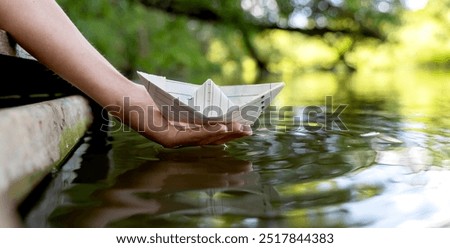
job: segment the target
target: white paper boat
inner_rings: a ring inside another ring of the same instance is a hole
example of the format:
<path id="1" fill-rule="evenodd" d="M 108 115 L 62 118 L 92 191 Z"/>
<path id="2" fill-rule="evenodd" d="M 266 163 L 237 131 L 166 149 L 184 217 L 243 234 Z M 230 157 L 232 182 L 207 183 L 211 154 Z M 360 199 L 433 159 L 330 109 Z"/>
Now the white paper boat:
<path id="1" fill-rule="evenodd" d="M 218 86 L 210 79 L 206 80 L 202 85 L 193 84 L 166 79 L 165 77 L 149 74 L 142 72 L 138 72 L 139 77 L 158 107 L 165 117 L 172 121 L 200 124 L 205 123 L 218 122 L 222 123 L 237 122 L 247 125 L 253 124 L 284 86 L 283 82 L 249 85 L 238 85 Z"/>

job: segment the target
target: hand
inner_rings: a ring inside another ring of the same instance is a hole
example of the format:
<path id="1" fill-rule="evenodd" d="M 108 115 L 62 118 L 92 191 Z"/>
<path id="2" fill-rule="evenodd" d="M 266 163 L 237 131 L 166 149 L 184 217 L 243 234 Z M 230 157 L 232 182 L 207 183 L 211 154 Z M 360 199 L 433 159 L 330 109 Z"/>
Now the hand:
<path id="1" fill-rule="evenodd" d="M 141 134 L 148 138 L 157 142 L 165 147 L 191 146 L 202 145 L 212 145 L 223 144 L 234 139 L 253 134 L 251 128 L 238 123 L 223 124 L 219 123 L 196 125 L 189 123 L 174 123 L 167 120 L 162 114 L 144 87 L 137 84 L 130 85 L 126 95 L 119 94 L 116 101 L 117 104 L 106 106 L 112 115 L 115 116 Z"/>
<path id="2" fill-rule="evenodd" d="M 9 33 L 17 42 L 42 63 L 66 80 L 78 88 L 102 106 L 108 108 L 111 113 L 140 133 L 166 147 L 174 147 L 184 145 L 195 145 L 222 144 L 233 139 L 252 134 L 251 130 L 237 123 L 229 125 L 219 124 L 190 127 L 186 124 L 184 129 L 176 126 L 164 118 L 149 95 L 145 88 L 134 83 L 127 79 L 108 62 L 85 38 L 58 5 L 52 1 L 16 0 L 14 1 L 1 1 L 0 8 L 0 27 Z"/>

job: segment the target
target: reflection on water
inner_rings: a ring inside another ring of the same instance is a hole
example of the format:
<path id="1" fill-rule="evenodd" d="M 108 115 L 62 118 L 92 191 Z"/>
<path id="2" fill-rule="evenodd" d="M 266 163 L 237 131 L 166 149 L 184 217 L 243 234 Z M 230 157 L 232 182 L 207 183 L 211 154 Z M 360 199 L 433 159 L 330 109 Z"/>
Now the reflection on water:
<path id="1" fill-rule="evenodd" d="M 112 132 L 107 138 L 92 133 L 57 175 L 42 199 L 26 218 L 27 225 L 35 227 L 282 227 L 384 227 L 411 226 L 450 226 L 450 198 L 446 192 L 450 187 L 450 135 L 449 122 L 450 98 L 441 96 L 433 98 L 426 108 L 407 109 L 418 101 L 411 100 L 411 105 L 399 100 L 402 93 L 389 94 L 367 97 L 366 92 L 356 90 L 336 100 L 349 104 L 349 108 L 340 116 L 349 130 L 320 130 L 312 132 L 295 123 L 307 104 L 302 103 L 284 116 L 265 115 L 260 120 L 261 125 L 252 136 L 229 143 L 226 147 L 199 147 L 175 149 L 162 149 L 133 132 Z M 326 116 L 318 114 L 314 119 L 319 124 Z M 309 103 L 323 105 L 322 99 Z"/>
<path id="2" fill-rule="evenodd" d="M 91 195 L 98 204 L 92 204 L 87 207 L 76 208 L 67 213 L 64 210 L 62 215 L 54 214 L 49 219 L 58 222 L 62 220 L 71 226 L 85 226 L 100 227 L 111 225 L 120 220 L 138 215 L 162 215 L 175 212 L 180 213 L 222 213 L 225 206 L 216 207 L 212 198 L 217 192 L 213 189 L 220 188 L 225 188 L 229 190 L 236 188 L 241 192 L 252 191 L 258 176 L 252 173 L 252 163 L 227 156 L 222 147 L 213 148 L 191 148 L 161 152 L 157 155 L 158 160 L 150 160 L 144 161 L 136 167 L 129 170 L 115 177 L 113 182 L 105 188 L 98 189 Z M 242 203 L 231 203 L 229 207 L 240 208 L 247 208 Z M 204 188 L 209 190 L 203 192 Z"/>

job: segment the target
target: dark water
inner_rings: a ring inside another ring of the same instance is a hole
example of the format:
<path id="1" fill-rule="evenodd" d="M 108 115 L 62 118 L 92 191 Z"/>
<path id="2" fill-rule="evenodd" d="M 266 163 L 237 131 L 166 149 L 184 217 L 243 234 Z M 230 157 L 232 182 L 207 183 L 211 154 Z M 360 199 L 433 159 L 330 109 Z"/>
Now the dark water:
<path id="1" fill-rule="evenodd" d="M 450 226 L 450 127 L 450 99 L 438 88 L 438 98 L 433 98 L 428 108 L 400 101 L 397 94 L 373 95 L 369 98 L 355 95 L 334 99 L 334 110 L 341 102 L 349 105 L 339 117 L 348 130 L 344 130 L 322 113 L 312 116 L 308 124 L 300 125 L 299 119 L 304 121 L 305 107 L 313 105 L 325 108 L 324 99 L 303 103 L 280 117 L 278 113 L 264 115 L 253 135 L 221 146 L 163 149 L 133 132 L 111 132 L 104 136 L 96 132 L 88 136 L 69 161 L 57 172 L 42 198 L 26 218 L 27 225 L 33 227 L 349 227 Z"/>

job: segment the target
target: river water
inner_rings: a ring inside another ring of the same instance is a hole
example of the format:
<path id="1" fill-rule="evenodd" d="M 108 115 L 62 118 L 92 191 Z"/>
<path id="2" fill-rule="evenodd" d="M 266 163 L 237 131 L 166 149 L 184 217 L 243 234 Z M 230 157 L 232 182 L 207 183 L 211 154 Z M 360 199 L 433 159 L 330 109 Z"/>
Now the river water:
<path id="1" fill-rule="evenodd" d="M 446 227 L 450 226 L 450 130 L 450 103 L 448 74 L 419 77 L 412 81 L 400 77 L 389 83 L 386 78 L 368 80 L 356 78 L 337 85 L 334 92 L 316 94 L 316 88 L 325 87 L 316 81 L 301 90 L 297 84 L 288 85 L 275 103 L 271 113 L 265 113 L 254 128 L 254 135 L 228 143 L 226 146 L 217 146 L 164 149 L 133 132 L 123 131 L 105 132 L 91 131 L 64 166 L 52 174 L 52 179 L 38 202 L 24 218 L 29 227 L 417 227 Z"/>

